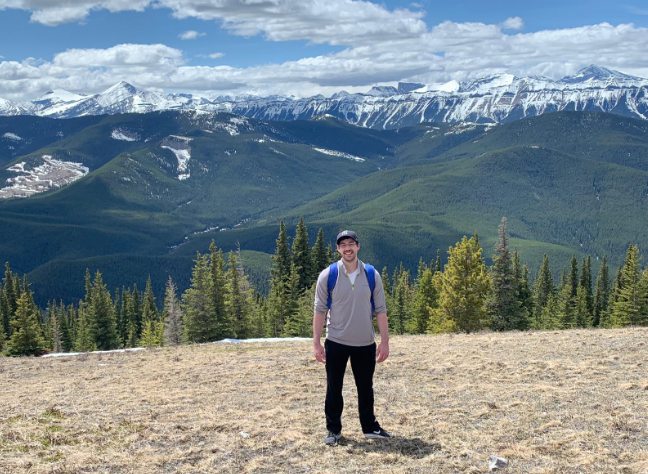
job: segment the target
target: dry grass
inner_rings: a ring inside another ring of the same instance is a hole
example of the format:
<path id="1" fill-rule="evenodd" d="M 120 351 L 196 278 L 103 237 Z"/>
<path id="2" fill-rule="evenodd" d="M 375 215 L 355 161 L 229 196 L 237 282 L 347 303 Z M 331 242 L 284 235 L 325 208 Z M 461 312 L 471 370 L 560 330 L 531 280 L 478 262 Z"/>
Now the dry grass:
<path id="1" fill-rule="evenodd" d="M 624 329 L 465 335 L 393 337 L 391 359 L 379 366 L 375 380 L 377 416 L 383 426 L 397 435 L 396 440 L 364 440 L 357 419 L 357 402 L 349 367 L 345 391 L 344 438 L 339 447 L 326 447 L 321 443 L 325 430 L 323 412 L 325 380 L 324 367 L 313 360 L 310 342 L 262 343 L 232 346 L 216 344 L 124 353 L 50 359 L 0 359 L 0 473 L 42 474 L 103 473 L 277 473 L 397 472 L 475 473 L 488 472 L 488 455 L 496 454 L 510 459 L 509 473 L 648 473 L 648 350 L 646 329 Z"/>

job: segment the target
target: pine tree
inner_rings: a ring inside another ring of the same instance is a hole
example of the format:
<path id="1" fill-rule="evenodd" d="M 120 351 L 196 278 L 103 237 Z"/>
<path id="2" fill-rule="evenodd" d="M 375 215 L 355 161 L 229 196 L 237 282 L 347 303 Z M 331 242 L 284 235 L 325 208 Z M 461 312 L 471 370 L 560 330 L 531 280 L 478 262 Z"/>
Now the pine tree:
<path id="1" fill-rule="evenodd" d="M 61 314 L 59 314 L 57 306 L 55 301 L 52 302 L 48 310 L 48 319 L 52 345 L 51 346 L 52 350 L 56 353 L 60 353 L 64 351 L 63 350 L 62 333 L 60 327 Z"/>
<path id="2" fill-rule="evenodd" d="M 179 302 L 177 298 L 177 288 L 170 275 L 166 287 L 166 292 L 163 317 L 165 323 L 164 328 L 164 337 L 167 344 L 175 346 L 182 342 L 182 336 L 183 332 L 182 327 L 182 314 Z"/>
<path id="3" fill-rule="evenodd" d="M 522 308 L 526 313 L 527 328 L 529 327 L 534 316 L 534 305 L 532 292 L 529 283 L 529 270 L 526 264 L 525 264 L 522 269 L 521 279 L 518 280 L 518 290 L 517 295 Z M 518 279 L 518 272 L 516 269 L 516 279 Z M 519 254 L 518 256 L 518 266 L 519 264 Z"/>
<path id="4" fill-rule="evenodd" d="M 213 313 L 213 318 L 215 322 L 215 333 L 214 337 L 218 340 L 235 336 L 232 319 L 227 307 L 229 295 L 229 290 L 225 273 L 225 262 L 222 249 L 217 249 L 213 239 L 209 248 L 210 252 L 209 267 L 210 280 L 209 285 L 210 308 Z"/>
<path id="5" fill-rule="evenodd" d="M 515 278 L 513 264 L 508 246 L 508 237 L 506 229 L 507 220 L 504 216 L 498 230 L 499 238 L 493 258 L 494 265 L 491 270 L 492 292 L 487 304 L 492 329 L 499 331 L 515 329 L 519 330 L 526 329 L 526 316 L 518 298 L 518 282 Z"/>
<path id="6" fill-rule="evenodd" d="M 589 255 L 583 259 L 581 269 L 580 286 L 584 288 L 585 292 L 584 291 L 585 296 L 587 309 L 589 316 L 590 321 L 593 321 L 594 309 L 594 297 L 592 285 L 591 258 Z"/>
<path id="7" fill-rule="evenodd" d="M 594 300 L 594 306 L 593 325 L 596 326 L 600 325 L 603 314 L 607 312 L 608 308 L 608 303 L 610 295 L 610 286 L 609 271 L 606 260 L 606 256 L 603 256 L 602 262 L 596 282 L 596 286 Z"/>
<path id="8" fill-rule="evenodd" d="M 412 321 L 413 325 L 412 329 L 414 333 L 421 334 L 427 332 L 430 321 L 430 308 L 436 308 L 437 304 L 438 296 L 433 280 L 435 272 L 431 268 L 427 268 L 423 272 L 419 282 L 419 286 L 414 305 Z"/>
<path id="9" fill-rule="evenodd" d="M 440 249 L 437 249 L 437 254 L 435 266 L 435 272 L 440 272 L 442 271 L 441 260 L 441 254 Z"/>
<path id="10" fill-rule="evenodd" d="M 252 332 L 251 313 L 252 313 L 251 292 L 251 288 L 239 260 L 234 252 L 230 252 L 229 257 L 229 268 L 226 277 L 228 285 L 228 294 L 227 309 L 231 320 L 234 337 L 241 339 L 249 338 Z"/>
<path id="11" fill-rule="evenodd" d="M 600 326 L 606 328 L 612 327 L 612 320 L 611 315 L 614 304 L 618 301 L 620 293 L 622 289 L 622 280 L 621 275 L 622 269 L 621 262 L 619 262 L 615 276 L 612 282 L 609 299 L 607 305 L 607 310 L 601 314 Z"/>
<path id="12" fill-rule="evenodd" d="M 2 323 L 6 335 L 11 336 L 13 329 L 10 323 L 12 319 L 13 319 L 17 309 L 17 296 L 14 289 L 14 280 L 13 275 L 10 269 L 9 262 L 6 262 L 5 267 L 5 273 L 3 281 L 3 297 L 0 308 L 2 309 Z"/>
<path id="13" fill-rule="evenodd" d="M 536 316 L 538 316 L 540 312 L 546 305 L 550 294 L 555 294 L 555 289 L 549 263 L 549 257 L 544 253 L 542 264 L 538 276 L 534 282 L 533 291 L 533 304 L 536 311 Z"/>
<path id="14" fill-rule="evenodd" d="M 390 314 L 389 320 L 390 330 L 393 334 L 404 334 L 406 326 L 408 326 L 409 306 L 410 299 L 409 274 L 407 271 L 403 271 L 399 276 L 394 288 L 394 308 Z"/>
<path id="15" fill-rule="evenodd" d="M 274 279 L 278 279 L 285 283 L 287 282 L 290 277 L 292 260 L 289 247 L 288 239 L 284 222 L 283 219 L 280 223 L 280 231 L 276 243 L 276 251 L 272 258 L 273 260 L 273 266 L 271 272 L 271 277 Z"/>
<path id="16" fill-rule="evenodd" d="M 305 225 L 302 217 L 299 222 L 296 229 L 296 234 L 292 246 L 292 251 L 293 261 L 297 269 L 299 276 L 299 290 L 302 292 L 309 288 L 312 284 L 314 278 L 313 275 L 313 263 L 311 254 L 311 250 L 309 246 L 307 228 Z"/>
<path id="17" fill-rule="evenodd" d="M 618 292 L 617 299 L 612 306 L 611 318 L 611 324 L 616 327 L 622 327 L 630 325 L 640 325 L 643 323 L 641 315 L 641 309 L 644 303 L 639 284 L 641 277 L 639 263 L 640 258 L 637 246 L 631 243 L 627 251 L 626 256 L 620 277 L 620 287 Z"/>
<path id="18" fill-rule="evenodd" d="M 485 305 L 485 300 L 490 290 L 491 284 L 487 269 L 482 257 L 482 251 L 475 236 L 469 240 L 464 236 L 461 242 L 457 243 L 456 247 L 449 249 L 448 262 L 440 278 L 439 306 L 433 311 L 432 322 L 444 328 L 443 330 L 454 329 L 464 332 L 475 332 L 488 326 L 488 317 Z M 438 328 L 431 328 L 435 333 Z"/>
<path id="19" fill-rule="evenodd" d="M 73 346 L 73 342 L 72 331 L 70 327 L 70 316 L 71 312 L 70 309 L 65 307 L 62 301 L 60 301 L 59 308 L 59 312 L 60 318 L 59 323 L 61 334 L 62 352 L 67 352 L 71 351 Z"/>
<path id="20" fill-rule="evenodd" d="M 536 317 L 534 320 L 533 329 L 552 330 L 560 329 L 562 327 L 561 316 L 561 311 L 559 297 L 554 292 L 550 292 L 545 305 L 541 309 L 536 308 Z"/>
<path id="21" fill-rule="evenodd" d="M 576 326 L 576 298 L 572 296 L 571 279 L 566 278 L 558 294 L 558 303 L 560 322 L 560 328 L 565 329 L 569 329 Z"/>
<path id="22" fill-rule="evenodd" d="M 192 272 L 191 285 L 182 296 L 185 313 L 184 322 L 184 333 L 183 337 L 186 342 L 195 342 L 199 343 L 217 340 L 219 333 L 218 321 L 213 306 L 213 287 L 210 269 L 210 263 L 207 256 L 197 253 L 195 264 Z"/>
<path id="23" fill-rule="evenodd" d="M 94 338 L 96 346 L 98 350 L 110 350 L 120 347 L 120 340 L 117 328 L 117 323 L 115 318 L 113 305 L 110 293 L 103 282 L 101 273 L 97 270 L 94 280 L 92 284 L 90 301 L 87 305 L 87 318 L 89 326 L 94 333 Z"/>
<path id="24" fill-rule="evenodd" d="M 569 285 L 571 289 L 571 297 L 575 299 L 577 295 L 577 292 L 580 282 L 578 270 L 578 263 L 575 255 L 573 255 L 570 264 L 570 269 L 568 277 Z"/>
<path id="25" fill-rule="evenodd" d="M 27 293 L 23 293 L 17 302 L 17 308 L 15 313 L 15 317 L 12 321 L 13 331 L 8 344 L 8 354 L 12 356 L 31 355 L 39 354 L 47 349 L 42 330 L 32 306 L 30 303 Z"/>
<path id="26" fill-rule="evenodd" d="M 575 301 L 575 323 L 577 327 L 588 327 L 592 325 L 592 315 L 589 310 L 588 305 L 587 290 L 585 286 L 579 286 L 577 291 L 577 295 Z"/>
<path id="27" fill-rule="evenodd" d="M 159 321 L 159 312 L 156 303 L 154 294 L 152 290 L 152 286 L 150 274 L 147 281 L 142 303 L 142 319 L 143 323 L 147 321 Z"/>
<path id="28" fill-rule="evenodd" d="M 329 255 L 325 245 L 324 236 L 323 230 L 320 228 L 318 232 L 315 244 L 311 251 L 312 260 L 313 276 L 314 281 L 320 273 L 329 265 Z"/>
<path id="29" fill-rule="evenodd" d="M 285 300 L 282 304 L 284 310 L 280 318 L 284 321 L 282 332 L 282 336 L 294 334 L 299 332 L 300 321 L 297 320 L 298 312 L 299 300 L 302 294 L 299 287 L 299 273 L 294 262 L 291 265 L 291 270 L 290 277 L 287 284 L 287 290 L 285 296 Z"/>
<path id="30" fill-rule="evenodd" d="M 130 305 L 128 311 L 130 318 L 127 329 L 128 335 L 128 347 L 135 347 L 137 344 L 141 336 L 142 326 L 142 303 L 138 289 L 136 284 L 134 284 L 132 293 L 129 301 Z"/>
<path id="31" fill-rule="evenodd" d="M 161 321 L 157 321 L 153 319 L 144 319 L 142 333 L 139 344 L 143 347 L 158 347 L 163 345 L 163 324 Z"/>

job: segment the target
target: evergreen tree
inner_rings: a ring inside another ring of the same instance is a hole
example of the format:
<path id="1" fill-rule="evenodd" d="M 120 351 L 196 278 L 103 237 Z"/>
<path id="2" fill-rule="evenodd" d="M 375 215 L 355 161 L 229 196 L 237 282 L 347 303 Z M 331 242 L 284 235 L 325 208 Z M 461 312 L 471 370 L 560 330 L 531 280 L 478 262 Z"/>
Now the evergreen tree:
<path id="1" fill-rule="evenodd" d="M 588 327 L 592 325 L 592 315 L 589 310 L 588 305 L 587 291 L 586 287 L 582 285 L 578 287 L 577 294 L 575 301 L 575 323 L 577 327 Z"/>
<path id="2" fill-rule="evenodd" d="M 59 314 L 57 306 L 55 301 L 52 301 L 48 311 L 48 324 L 51 336 L 51 348 L 55 353 L 59 353 L 63 352 L 63 340 L 62 333 L 60 327 L 61 314 Z"/>
<path id="3" fill-rule="evenodd" d="M 389 318 L 390 331 L 394 334 L 404 334 L 406 326 L 408 326 L 409 306 L 410 299 L 409 274 L 407 271 L 403 271 L 395 283 L 394 292 L 394 308 Z"/>
<path id="4" fill-rule="evenodd" d="M 539 315 L 540 311 L 546 306 L 550 294 L 555 294 L 555 289 L 549 263 L 549 257 L 544 253 L 543 261 L 533 287 L 533 304 L 536 311 L 536 315 Z"/>
<path id="5" fill-rule="evenodd" d="M 386 295 L 392 293 L 390 281 L 388 274 L 388 270 L 386 266 L 382 268 L 381 277 L 383 285 L 383 288 Z"/>
<path id="6" fill-rule="evenodd" d="M 312 286 L 313 278 L 313 263 L 311 254 L 311 250 L 309 246 L 307 228 L 305 225 L 302 217 L 297 225 L 295 238 L 292 245 L 292 251 L 293 261 L 297 269 L 299 276 L 299 289 L 301 293 Z"/>
<path id="7" fill-rule="evenodd" d="M 152 286 L 150 274 L 147 281 L 142 303 L 142 322 L 151 321 L 159 322 L 159 312 L 156 303 L 154 294 L 152 290 Z"/>
<path id="8" fill-rule="evenodd" d="M 493 260 L 494 264 L 491 270 L 492 292 L 487 304 L 492 329 L 499 331 L 516 329 L 521 330 L 527 327 L 525 313 L 518 298 L 518 288 L 519 284 L 515 277 L 513 264 L 508 246 L 508 237 L 506 229 L 507 220 L 504 216 L 498 230 L 499 240 L 496 245 Z"/>
<path id="9" fill-rule="evenodd" d="M 490 290 L 491 285 L 489 275 L 482 257 L 482 251 L 475 236 L 469 240 L 464 236 L 461 242 L 457 243 L 456 247 L 449 249 L 448 262 L 440 278 L 439 307 L 433 310 L 432 319 L 432 331 L 437 332 L 439 326 L 445 330 L 456 330 L 464 332 L 475 332 L 488 326 L 488 317 L 485 305 L 485 300 Z"/>
<path id="10" fill-rule="evenodd" d="M 591 258 L 588 254 L 588 257 L 583 259 L 581 269 L 580 286 L 584 288 L 584 293 L 586 301 L 587 310 L 589 314 L 589 320 L 593 322 L 594 308 L 594 297 L 592 285 Z"/>
<path id="11" fill-rule="evenodd" d="M 195 342 L 200 343 L 213 341 L 218 339 L 219 333 L 219 326 L 213 306 L 213 286 L 210 269 L 210 263 L 207 255 L 201 255 L 198 251 L 192 274 L 191 285 L 182 296 L 185 315 L 184 320 L 184 340 L 187 342 Z"/>
<path id="12" fill-rule="evenodd" d="M 526 314 L 527 327 L 529 327 L 534 316 L 534 307 L 532 291 L 529 285 L 529 270 L 526 264 L 522 267 L 522 273 L 520 278 L 517 268 L 519 265 L 519 256 L 516 249 L 517 261 L 515 275 L 518 282 L 518 287 L 517 296 L 521 306 Z"/>
<path id="13" fill-rule="evenodd" d="M 165 323 L 164 330 L 164 335 L 166 343 L 174 346 L 180 344 L 182 341 L 182 336 L 183 332 L 182 327 L 182 314 L 179 302 L 177 298 L 177 288 L 170 275 L 166 287 L 166 293 L 163 314 L 163 318 Z"/>
<path id="14" fill-rule="evenodd" d="M 616 300 L 613 304 L 610 318 L 612 326 L 617 327 L 622 327 L 630 325 L 640 325 L 645 323 L 642 317 L 641 310 L 644 303 L 639 282 L 641 277 L 639 263 L 640 258 L 637 246 L 631 243 L 627 251 L 623 267 L 621 271 L 619 288 Z"/>
<path id="15" fill-rule="evenodd" d="M 565 282 L 559 292 L 557 305 L 558 303 L 560 322 L 560 328 L 565 329 L 569 329 L 576 326 L 576 298 L 572 296 L 571 280 L 567 278 L 563 280 Z"/>
<path id="16" fill-rule="evenodd" d="M 287 282 L 290 277 L 292 260 L 289 247 L 288 239 L 284 222 L 283 219 L 280 223 L 280 231 L 276 243 L 276 251 L 272 258 L 273 260 L 273 266 L 271 272 L 271 277 L 274 279 L 278 279 L 285 283 Z"/>
<path id="17" fill-rule="evenodd" d="M 299 296 L 294 303 L 294 308 L 287 321 L 285 327 L 284 335 L 291 337 L 312 337 L 313 303 L 315 297 L 316 283 L 313 283 L 310 288 Z"/>
<path id="18" fill-rule="evenodd" d="M 15 313 L 15 317 L 12 321 L 13 331 L 8 344 L 8 354 L 12 356 L 30 355 L 34 355 L 46 350 L 47 348 L 43 335 L 42 329 L 38 321 L 32 305 L 30 303 L 29 298 L 27 293 L 23 293 L 17 302 L 17 308 Z"/>
<path id="19" fill-rule="evenodd" d="M 427 268 L 423 272 L 419 282 L 419 286 L 414 304 L 413 315 L 413 332 L 419 334 L 427 332 L 430 322 L 430 309 L 434 309 L 437 305 L 438 295 L 433 281 L 435 272 L 431 268 Z"/>
<path id="20" fill-rule="evenodd" d="M 330 264 L 330 257 L 325 245 L 324 236 L 323 230 L 320 228 L 318 232 L 316 241 L 311 253 L 313 261 L 313 279 L 315 280 L 320 273 Z"/>
<path id="21" fill-rule="evenodd" d="M 120 345 L 120 340 L 117 328 L 117 323 L 115 318 L 113 305 L 110 293 L 103 282 L 101 273 L 97 271 L 94 280 L 92 284 L 90 301 L 87 305 L 87 321 L 91 331 L 94 333 L 94 340 L 98 350 L 109 350 L 118 348 Z"/>
<path id="22" fill-rule="evenodd" d="M 437 249 L 437 254 L 435 266 L 435 272 L 440 272 L 442 271 L 441 262 L 441 256 L 440 249 Z"/>
<path id="23" fill-rule="evenodd" d="M 231 316 L 228 310 L 229 289 L 225 273 L 225 262 L 222 250 L 217 248 L 213 239 L 209 248 L 210 252 L 209 267 L 210 280 L 209 285 L 210 308 L 213 313 L 213 318 L 215 322 L 215 333 L 214 337 L 218 340 L 223 338 L 234 337 L 235 333 Z"/>
<path id="24" fill-rule="evenodd" d="M 128 346 L 132 348 L 136 346 L 141 336 L 142 326 L 142 301 L 136 284 L 134 284 L 132 293 L 129 301 L 130 305 L 128 312 L 131 318 L 128 323 Z"/>
<path id="25" fill-rule="evenodd" d="M 610 286 L 609 271 L 606 260 L 606 256 L 603 256 L 602 262 L 596 282 L 596 286 L 594 300 L 594 304 L 593 325 L 598 326 L 600 325 L 603 314 L 607 312 L 608 308 L 608 303 L 610 296 Z"/>
<path id="26" fill-rule="evenodd" d="M 12 319 L 13 319 L 17 309 L 17 296 L 14 287 L 14 280 L 13 275 L 10 269 L 9 262 L 6 262 L 5 267 L 5 273 L 3 281 L 3 296 L 0 307 L 2 310 L 2 323 L 6 335 L 11 336 L 13 329 L 10 323 Z"/>
<path id="27" fill-rule="evenodd" d="M 140 346 L 145 347 L 158 347 L 163 345 L 164 333 L 163 322 L 152 319 L 144 319 L 142 333 L 140 340 Z"/>
<path id="28" fill-rule="evenodd" d="M 252 311 L 251 289 L 246 276 L 238 258 L 234 252 L 230 252 L 229 257 L 229 268 L 226 276 L 228 284 L 228 295 L 227 308 L 231 319 L 234 336 L 239 339 L 250 338 L 252 331 L 251 315 Z"/>
<path id="29" fill-rule="evenodd" d="M 65 307 L 62 301 L 60 301 L 59 308 L 59 312 L 60 318 L 59 323 L 61 334 L 62 352 L 68 352 L 72 350 L 73 345 L 73 341 L 72 332 L 70 326 L 70 315 L 71 313 L 69 309 Z"/>
<path id="30" fill-rule="evenodd" d="M 548 296 L 546 303 L 542 308 L 536 308 L 536 317 L 533 321 L 533 329 L 552 330 L 560 329 L 562 327 L 561 316 L 561 311 L 559 297 L 552 291 Z"/>
<path id="31" fill-rule="evenodd" d="M 578 263 L 575 255 L 573 255 L 570 264 L 570 269 L 568 277 L 568 283 L 571 290 L 571 297 L 575 299 L 577 295 L 577 291 L 579 286 L 580 281 L 578 271 Z"/>
<path id="32" fill-rule="evenodd" d="M 282 305 L 283 307 L 283 311 L 280 317 L 283 322 L 282 336 L 291 335 L 299 332 L 300 321 L 297 321 L 298 313 L 299 300 L 302 294 L 299 288 L 299 273 L 294 262 L 291 265 L 291 273 L 287 285 L 287 290 L 285 296 L 285 301 Z M 276 304 L 278 302 L 274 301 L 272 302 Z"/>

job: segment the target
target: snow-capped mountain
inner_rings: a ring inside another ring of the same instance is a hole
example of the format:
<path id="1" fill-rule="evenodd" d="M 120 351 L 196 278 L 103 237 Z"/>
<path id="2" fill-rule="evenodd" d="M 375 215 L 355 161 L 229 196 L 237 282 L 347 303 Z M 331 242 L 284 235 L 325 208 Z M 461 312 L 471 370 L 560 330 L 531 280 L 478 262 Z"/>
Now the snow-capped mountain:
<path id="1" fill-rule="evenodd" d="M 604 111 L 648 120 L 648 80 L 592 65 L 557 81 L 538 76 L 520 77 L 504 73 L 464 82 L 452 81 L 442 84 L 399 83 L 398 87 L 376 86 L 366 93 L 356 94 L 341 91 L 328 98 L 321 95 L 299 99 L 281 96 L 262 97 L 247 95 L 234 97 L 222 96 L 212 100 L 189 94 L 167 94 L 140 90 L 125 82 L 121 82 L 101 93 L 90 96 L 82 96 L 64 91 L 50 91 L 39 99 L 29 102 L 13 102 L 0 99 L 0 115 L 35 115 L 59 118 L 69 118 L 78 116 L 125 113 L 143 113 L 161 110 L 191 110 L 207 112 L 222 111 L 264 120 L 290 121 L 328 114 L 364 127 L 392 129 L 424 122 L 464 122 L 499 123 L 561 110 Z"/>

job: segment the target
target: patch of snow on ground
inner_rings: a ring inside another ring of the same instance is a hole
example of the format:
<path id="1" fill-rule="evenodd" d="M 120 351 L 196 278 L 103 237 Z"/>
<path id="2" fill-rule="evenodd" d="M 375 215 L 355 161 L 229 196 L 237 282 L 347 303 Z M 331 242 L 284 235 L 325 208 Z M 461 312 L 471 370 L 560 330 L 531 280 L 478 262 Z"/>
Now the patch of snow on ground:
<path id="1" fill-rule="evenodd" d="M 198 344 L 200 345 L 218 343 L 250 343 L 267 342 L 271 343 L 278 342 L 307 341 L 312 341 L 312 338 L 294 337 L 289 337 L 285 338 L 262 338 L 240 339 L 235 339 L 227 338 L 222 340 L 209 343 Z M 85 354 L 95 354 L 118 353 L 146 350 L 148 348 L 142 347 L 138 347 L 136 348 L 119 349 L 106 351 L 80 352 L 60 353 L 51 353 L 40 356 L 44 358 L 49 357 L 54 357 L 77 356 Z"/>
<path id="2" fill-rule="evenodd" d="M 241 134 L 236 126 L 229 123 L 215 123 L 214 125 L 214 129 L 228 132 L 231 136 L 235 136 Z"/>
<path id="3" fill-rule="evenodd" d="M 89 169 L 81 163 L 68 162 L 54 159 L 49 155 L 42 155 L 43 162 L 38 166 L 30 170 L 25 170 L 26 163 L 22 162 L 12 166 L 6 170 L 22 174 L 13 178 L 9 178 L 7 181 L 10 185 L 0 189 L 0 198 L 26 197 L 66 185 L 79 179 L 89 173 Z"/>
<path id="4" fill-rule="evenodd" d="M 111 138 L 118 140 L 134 142 L 132 141 L 138 141 L 140 138 L 138 134 L 126 130 L 124 129 L 118 128 L 111 131 Z"/>
<path id="5" fill-rule="evenodd" d="M 363 162 L 367 160 L 357 156 L 342 152 L 334 150 L 330 150 L 321 148 L 314 147 L 314 151 L 315 150 L 321 153 L 344 158 L 359 162 Z"/>
<path id="6" fill-rule="evenodd" d="M 445 136 L 453 134 L 459 134 L 474 130 L 476 129 L 477 125 L 473 123 L 460 123 L 460 124 L 453 126 L 444 134 Z"/>
<path id="7" fill-rule="evenodd" d="M 22 139 L 22 138 L 15 134 L 10 132 L 8 132 L 3 135 L 3 138 L 8 139 L 14 141 L 21 141 Z"/>
<path id="8" fill-rule="evenodd" d="M 178 162 L 178 166 L 177 168 L 179 180 L 185 180 L 189 178 L 190 174 L 188 170 L 188 161 L 191 159 L 189 143 L 193 138 L 176 135 L 171 135 L 162 143 L 161 148 L 167 149 L 173 152 Z"/>

